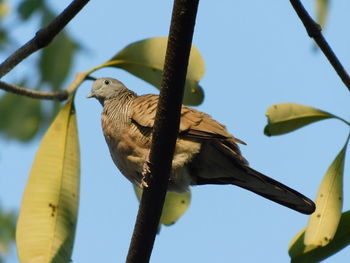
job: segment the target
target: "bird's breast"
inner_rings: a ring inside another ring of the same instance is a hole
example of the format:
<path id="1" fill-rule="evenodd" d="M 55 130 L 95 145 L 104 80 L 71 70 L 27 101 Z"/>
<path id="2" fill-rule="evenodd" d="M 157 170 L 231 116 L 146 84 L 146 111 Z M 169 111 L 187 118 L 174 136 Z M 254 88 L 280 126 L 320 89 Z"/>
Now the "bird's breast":
<path id="1" fill-rule="evenodd" d="M 144 163 L 147 157 L 148 151 L 148 145 L 144 140 L 140 140 L 138 133 L 133 131 L 131 128 L 124 125 L 119 125 L 117 126 L 102 119 L 102 123 L 104 135 L 112 158 L 115 164 L 125 177 L 133 183 L 137 183 L 138 184 L 141 180 L 141 174 Z"/>
<path id="2" fill-rule="evenodd" d="M 125 177 L 135 184 L 140 184 L 142 177 L 142 173 L 144 165 L 149 156 L 149 152 L 151 147 L 151 133 L 144 130 L 141 130 L 136 126 L 132 124 L 128 125 L 121 125 L 115 126 L 107 121 L 102 119 L 103 132 L 110 151 L 110 153 L 115 164 Z M 170 177 L 169 190 L 177 191 L 181 192 L 186 190 L 191 182 L 191 179 L 186 167 L 199 152 L 200 152 L 201 146 L 200 142 L 193 140 L 178 138 L 177 141 L 172 164 L 172 171 Z"/>

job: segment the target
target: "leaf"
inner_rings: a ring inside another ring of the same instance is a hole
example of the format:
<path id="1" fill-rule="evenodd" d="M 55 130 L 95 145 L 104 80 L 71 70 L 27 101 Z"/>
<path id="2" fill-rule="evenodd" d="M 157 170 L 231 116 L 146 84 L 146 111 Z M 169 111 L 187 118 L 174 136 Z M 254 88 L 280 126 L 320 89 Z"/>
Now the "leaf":
<path id="1" fill-rule="evenodd" d="M 24 142 L 31 140 L 35 135 L 39 128 L 40 123 L 42 119 L 41 106 L 40 101 L 9 93 L 7 93 L 2 97 L 0 99 L 0 132 L 2 132 L 6 138 L 13 138 L 18 139 Z"/>
<path id="2" fill-rule="evenodd" d="M 159 89 L 160 88 L 161 76 L 163 68 L 167 44 L 167 37 L 157 37 L 155 38 L 151 38 L 130 44 L 108 61 L 99 67 L 115 67 L 123 69 L 153 85 Z M 198 83 L 203 76 L 205 71 L 204 61 L 196 47 L 192 46 L 189 62 L 185 85 L 184 100 L 184 104 L 191 105 L 197 105 L 203 102 L 204 96 L 204 92 Z"/>
<path id="3" fill-rule="evenodd" d="M 51 85 L 53 90 L 59 90 L 59 89 L 68 75 L 72 66 L 73 56 L 77 48 L 77 45 L 70 37 L 66 32 L 67 31 L 62 31 L 53 41 L 47 48 L 45 48 L 41 54 L 39 61 L 39 67 L 41 74 L 41 82 Z"/>
<path id="4" fill-rule="evenodd" d="M 9 44 L 7 43 L 11 41 L 10 40 L 8 34 L 8 33 L 5 28 L 2 28 L 0 24 L 0 47 L 3 51 L 5 48 L 5 44 Z"/>
<path id="5" fill-rule="evenodd" d="M 13 212 L 6 212 L 2 210 L 0 205 L 0 263 L 1 261 L 2 256 L 3 257 L 9 252 L 11 244 L 14 242 L 15 232 L 15 228 L 16 214 Z"/>
<path id="6" fill-rule="evenodd" d="M 308 224 L 306 228 L 304 241 L 307 246 L 326 246 L 333 238 L 337 229 L 342 212 L 343 196 L 343 184 L 344 162 L 348 140 L 328 169 L 322 181 L 318 191 L 315 203 L 316 203 L 316 210 L 309 218 Z"/>
<path id="7" fill-rule="evenodd" d="M 79 178 L 80 170 L 78 137 L 76 123 L 76 118 L 72 98 L 60 111 L 44 136 L 37 152 L 24 193 L 20 212 L 17 225 L 16 238 L 19 258 L 21 263 L 34 262 L 46 263 L 47 262 L 70 262 L 76 226 L 79 194 Z"/>
<path id="8" fill-rule="evenodd" d="M 8 2 L 3 0 L 0 0 L 0 20 L 4 19 L 5 16 L 9 14 L 10 10 L 10 7 Z"/>
<path id="9" fill-rule="evenodd" d="M 167 192 L 160 220 L 160 224 L 162 224 L 168 226 L 173 224 L 186 212 L 189 207 L 191 198 L 191 194 L 190 190 L 183 193 L 171 192 Z M 136 194 L 139 201 L 141 200 L 142 193 L 142 189 L 139 187 L 134 185 L 134 189 Z"/>
<path id="10" fill-rule="evenodd" d="M 290 132 L 317 121 L 330 118 L 335 118 L 340 119 L 340 118 L 329 113 L 309 106 L 299 104 L 291 103 L 281 103 L 279 104 L 275 104 L 271 106 L 267 109 L 266 115 L 268 119 L 268 123 L 265 127 L 264 134 L 268 136 L 281 135 Z"/>
<path id="11" fill-rule="evenodd" d="M 183 193 L 169 192 L 167 192 L 165 203 L 164 203 L 162 215 L 160 219 L 160 223 L 168 226 L 174 224 L 187 210 L 190 204 L 191 195 L 191 191 L 187 191 Z"/>
<path id="12" fill-rule="evenodd" d="M 320 25 L 322 28 L 326 25 L 325 24 L 327 18 L 329 6 L 329 0 L 316 0 L 316 7 L 317 17 L 317 21 Z"/>
<path id="13" fill-rule="evenodd" d="M 43 3 L 43 0 L 23 0 L 18 7 L 18 12 L 20 16 L 23 20 L 28 20 L 35 11 L 38 10 Z"/>
<path id="14" fill-rule="evenodd" d="M 310 263 L 319 262 L 336 253 L 345 247 L 350 244 L 350 211 L 348 211 L 343 213 L 340 219 L 339 223 L 338 228 L 333 239 L 325 246 L 314 247 L 312 248 L 305 246 L 304 241 L 305 232 L 305 228 L 300 231 L 292 240 L 289 246 L 289 254 L 292 260 L 290 261 L 293 263 Z"/>

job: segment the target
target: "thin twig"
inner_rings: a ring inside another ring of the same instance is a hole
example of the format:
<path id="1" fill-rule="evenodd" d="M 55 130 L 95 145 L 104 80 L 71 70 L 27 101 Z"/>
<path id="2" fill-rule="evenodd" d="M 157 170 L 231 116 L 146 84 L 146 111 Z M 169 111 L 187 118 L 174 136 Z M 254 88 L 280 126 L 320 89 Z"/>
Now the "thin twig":
<path id="1" fill-rule="evenodd" d="M 334 53 L 322 34 L 320 25 L 315 22 L 308 13 L 300 1 L 301 0 L 290 0 L 291 4 L 304 25 L 309 36 L 314 39 L 317 44 L 325 55 L 341 79 L 350 92 L 350 78 L 348 74 Z"/>
<path id="2" fill-rule="evenodd" d="M 66 90 L 55 92 L 45 92 L 41 91 L 31 90 L 25 88 L 10 84 L 6 83 L 7 82 L 0 81 L 0 89 L 20 95 L 29 97 L 37 99 L 41 99 L 54 100 L 62 101 L 67 99 L 69 95 L 68 91 Z"/>
<path id="3" fill-rule="evenodd" d="M 71 94 L 73 94 L 81 83 L 85 80 L 96 80 L 96 78 L 88 75 L 88 73 L 82 72 L 76 74 L 75 78 L 71 84 L 64 90 L 56 92 L 46 92 L 27 89 L 19 86 L 6 83 L 7 82 L 0 81 L 0 89 L 17 94 L 22 96 L 26 96 L 31 98 L 38 99 L 54 100 L 61 101 L 67 100 Z"/>
<path id="4" fill-rule="evenodd" d="M 179 127 L 180 114 L 189 55 L 190 51 L 198 5 L 199 0 L 175 0 L 174 3 L 165 62 L 161 85 L 160 95 L 158 104 L 150 154 L 150 174 L 147 181 L 148 187 L 144 188 L 135 226 L 126 262 L 129 263 L 145 263 L 149 262 L 156 234 L 168 184 L 174 150 Z"/>
<path id="5" fill-rule="evenodd" d="M 33 53 L 42 48 L 48 45 L 54 38 L 70 21 L 90 0 L 74 0 L 69 6 L 50 23 L 47 27 L 43 28 L 37 32 L 34 38 L 33 38 L 17 50 L 4 61 L 0 66 L 0 78 L 1 78 L 15 67 L 19 63 Z"/>

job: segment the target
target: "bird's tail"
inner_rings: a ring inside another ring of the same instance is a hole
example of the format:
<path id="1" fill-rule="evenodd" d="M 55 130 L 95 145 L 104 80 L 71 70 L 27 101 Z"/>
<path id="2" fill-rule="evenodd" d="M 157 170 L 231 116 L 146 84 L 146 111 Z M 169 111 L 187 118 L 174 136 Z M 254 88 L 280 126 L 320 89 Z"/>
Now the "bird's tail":
<path id="1" fill-rule="evenodd" d="M 245 167 L 244 176 L 227 177 L 207 178 L 203 178 L 197 177 L 196 183 L 197 185 L 208 184 L 229 184 L 236 185 L 253 192 L 268 199 L 302 213 L 307 214 L 312 214 L 315 210 L 315 206 L 314 202 L 302 194 L 291 188 L 249 167 Z M 242 180 L 237 178 L 244 178 Z"/>

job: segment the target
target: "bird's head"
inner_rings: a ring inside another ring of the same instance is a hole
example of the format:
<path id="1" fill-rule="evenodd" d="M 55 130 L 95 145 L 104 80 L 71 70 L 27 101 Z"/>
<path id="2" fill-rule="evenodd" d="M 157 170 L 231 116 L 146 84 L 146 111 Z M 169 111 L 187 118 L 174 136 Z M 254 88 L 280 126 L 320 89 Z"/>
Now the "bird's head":
<path id="1" fill-rule="evenodd" d="M 99 78 L 94 81 L 91 91 L 87 96 L 87 98 L 91 98 L 93 97 L 99 100 L 102 105 L 104 104 L 104 101 L 110 99 L 118 97 L 121 94 L 128 90 L 124 85 L 123 83 L 115 79 L 111 78 Z"/>

